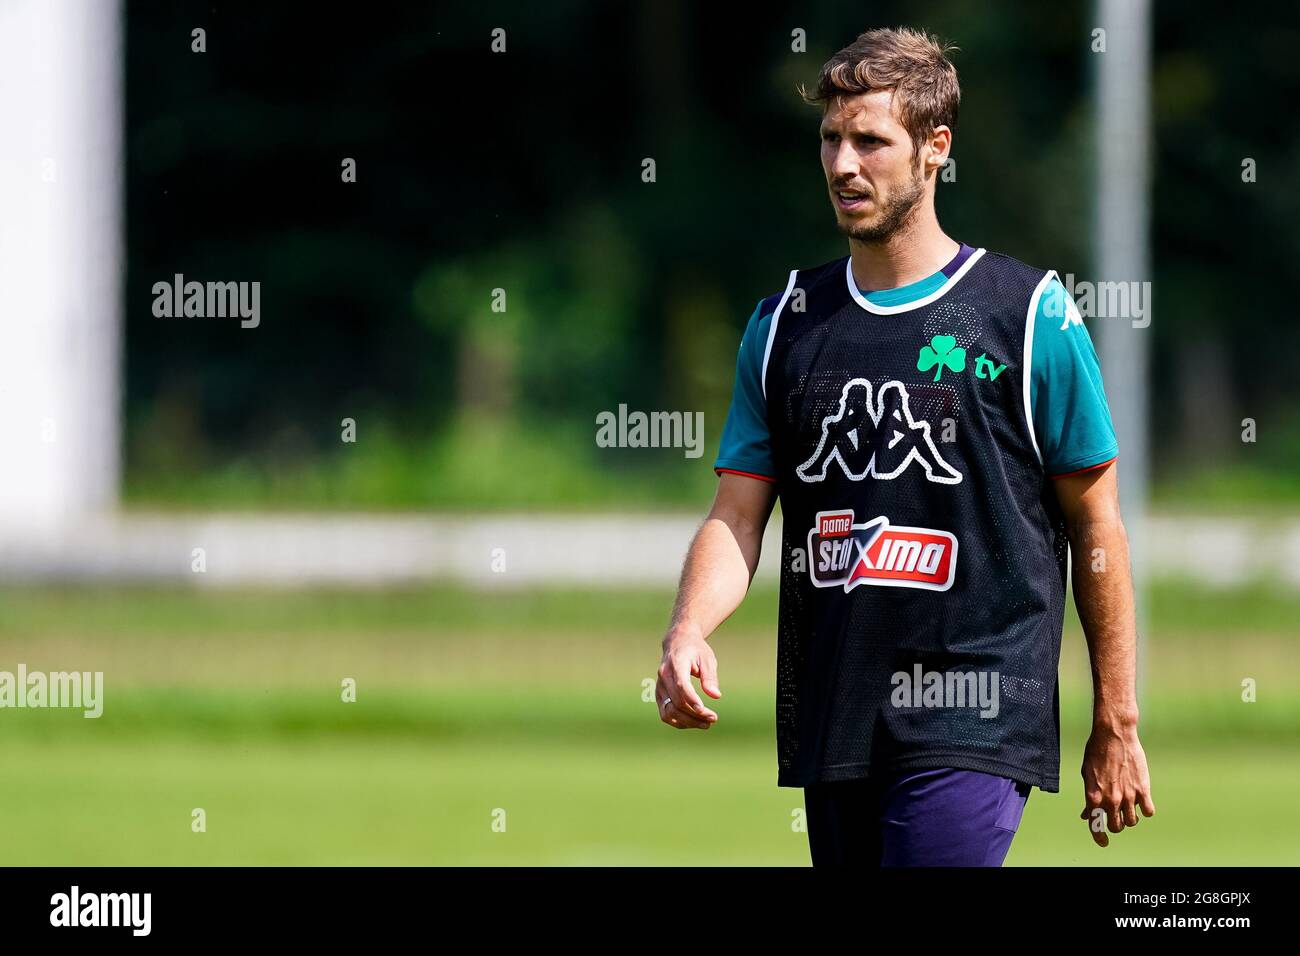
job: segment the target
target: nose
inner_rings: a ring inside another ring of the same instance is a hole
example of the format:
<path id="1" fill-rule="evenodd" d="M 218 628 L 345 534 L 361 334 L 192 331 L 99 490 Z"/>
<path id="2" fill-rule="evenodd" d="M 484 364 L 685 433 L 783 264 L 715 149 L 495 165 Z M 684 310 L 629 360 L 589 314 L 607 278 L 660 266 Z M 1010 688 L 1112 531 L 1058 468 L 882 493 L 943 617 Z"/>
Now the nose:
<path id="1" fill-rule="evenodd" d="M 842 140 L 832 160 L 831 169 L 833 177 L 837 180 L 850 180 L 854 178 L 858 171 L 857 157 L 850 143 Z"/>

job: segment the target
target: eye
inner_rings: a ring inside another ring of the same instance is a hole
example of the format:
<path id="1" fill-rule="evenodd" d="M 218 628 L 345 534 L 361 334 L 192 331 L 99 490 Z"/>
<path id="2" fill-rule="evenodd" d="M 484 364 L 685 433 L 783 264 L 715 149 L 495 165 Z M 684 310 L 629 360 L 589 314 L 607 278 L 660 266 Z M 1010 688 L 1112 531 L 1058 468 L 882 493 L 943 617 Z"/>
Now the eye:
<path id="1" fill-rule="evenodd" d="M 822 140 L 825 142 L 835 142 L 839 140 L 838 134 L 829 131 L 822 134 Z"/>

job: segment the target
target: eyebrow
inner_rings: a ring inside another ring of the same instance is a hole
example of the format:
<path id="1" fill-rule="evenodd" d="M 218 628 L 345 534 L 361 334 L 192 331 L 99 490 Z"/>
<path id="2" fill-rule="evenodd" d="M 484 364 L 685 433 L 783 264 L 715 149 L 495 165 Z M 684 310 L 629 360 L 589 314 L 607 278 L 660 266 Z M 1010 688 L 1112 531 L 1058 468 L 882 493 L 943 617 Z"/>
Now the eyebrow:
<path id="1" fill-rule="evenodd" d="M 883 140 L 888 140 L 888 136 L 878 130 L 871 128 L 863 130 L 850 130 L 849 135 L 868 137 L 872 137 Z M 819 134 L 824 135 L 830 132 L 840 132 L 823 124 L 819 129 Z"/>

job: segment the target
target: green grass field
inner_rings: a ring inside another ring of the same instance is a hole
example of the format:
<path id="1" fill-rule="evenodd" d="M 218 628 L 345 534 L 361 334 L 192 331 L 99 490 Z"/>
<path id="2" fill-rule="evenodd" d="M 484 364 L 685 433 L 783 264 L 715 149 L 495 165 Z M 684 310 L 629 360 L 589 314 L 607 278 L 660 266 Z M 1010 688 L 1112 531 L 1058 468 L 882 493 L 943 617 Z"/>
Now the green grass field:
<path id="1" fill-rule="evenodd" d="M 103 670 L 106 684 L 104 717 L 91 721 L 70 710 L 0 710 L 0 740 L 9 774 L 0 794 L 0 864 L 646 864 L 650 865 L 807 864 L 806 836 L 791 827 L 800 791 L 776 788 L 772 711 L 774 594 L 758 591 L 715 638 L 724 693 L 718 725 L 706 733 L 672 731 L 659 723 L 641 682 L 652 677 L 670 596 L 660 592 L 473 592 L 443 588 L 417 591 L 215 592 L 138 589 L 10 589 L 0 592 L 0 670 Z M 1262 586 L 1225 592 L 1165 583 L 1150 594 L 1142 725 L 1159 814 L 1098 850 L 1078 817 L 1083 802 L 1077 771 L 1089 713 L 1086 651 L 1070 613 L 1062 656 L 1062 793 L 1033 792 L 1009 865 L 1235 865 L 1300 863 L 1300 646 L 1295 642 L 1300 596 Z M 1240 701 L 1245 676 L 1258 681 L 1258 702 Z M 340 681 L 357 680 L 357 702 L 341 702 Z M 191 832 L 191 810 L 205 810 L 208 832 Z"/>

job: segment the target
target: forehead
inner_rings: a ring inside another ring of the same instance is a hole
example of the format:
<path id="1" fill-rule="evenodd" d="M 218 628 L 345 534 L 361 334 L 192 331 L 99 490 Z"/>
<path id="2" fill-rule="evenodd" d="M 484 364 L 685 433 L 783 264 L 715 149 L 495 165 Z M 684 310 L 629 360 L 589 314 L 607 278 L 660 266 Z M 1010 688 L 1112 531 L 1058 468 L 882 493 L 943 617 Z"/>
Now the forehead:
<path id="1" fill-rule="evenodd" d="M 867 93 L 836 97 L 829 101 L 821 124 L 823 128 L 898 130 L 902 128 L 894 109 L 894 90 L 880 90 Z"/>

